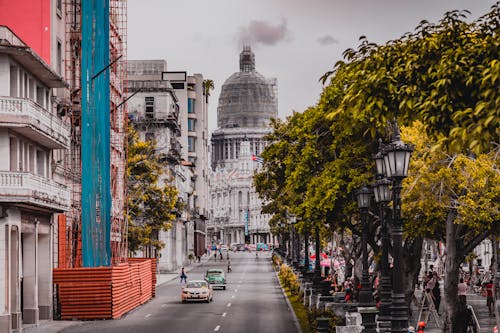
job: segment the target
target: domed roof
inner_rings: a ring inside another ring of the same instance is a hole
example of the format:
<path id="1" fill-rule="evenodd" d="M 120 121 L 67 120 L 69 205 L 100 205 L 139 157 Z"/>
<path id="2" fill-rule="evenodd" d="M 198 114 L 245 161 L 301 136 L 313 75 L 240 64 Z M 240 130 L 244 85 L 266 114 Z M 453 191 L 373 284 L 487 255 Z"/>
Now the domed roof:
<path id="1" fill-rule="evenodd" d="M 265 127 L 269 126 L 270 118 L 277 118 L 277 86 L 276 79 L 267 79 L 262 75 L 255 71 L 255 57 L 249 46 L 245 46 L 240 54 L 240 71 L 233 74 L 226 80 L 221 89 L 218 107 L 218 128 L 239 127 Z"/>

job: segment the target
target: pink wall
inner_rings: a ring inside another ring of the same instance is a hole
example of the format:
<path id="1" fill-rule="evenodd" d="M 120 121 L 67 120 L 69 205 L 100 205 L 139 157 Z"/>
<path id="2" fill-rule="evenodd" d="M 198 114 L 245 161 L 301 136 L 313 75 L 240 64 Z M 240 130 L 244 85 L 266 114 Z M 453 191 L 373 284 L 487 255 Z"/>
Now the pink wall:
<path id="1" fill-rule="evenodd" d="M 8 27 L 43 59 L 47 64 L 51 63 L 50 51 L 51 49 L 51 28 L 50 24 L 51 14 L 51 0 L 0 0 L 0 25 L 4 25 Z"/>

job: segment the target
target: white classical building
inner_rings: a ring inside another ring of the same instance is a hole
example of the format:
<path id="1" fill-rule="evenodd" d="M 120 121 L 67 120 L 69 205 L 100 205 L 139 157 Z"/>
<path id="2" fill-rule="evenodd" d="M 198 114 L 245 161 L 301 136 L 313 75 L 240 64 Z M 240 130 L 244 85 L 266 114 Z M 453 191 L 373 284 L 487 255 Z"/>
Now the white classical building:
<path id="1" fill-rule="evenodd" d="M 255 70 L 255 57 L 249 46 L 245 46 L 240 55 L 240 71 L 233 74 L 226 80 L 221 89 L 218 107 L 218 128 L 212 135 L 212 158 L 211 162 L 212 170 L 210 177 L 210 218 L 207 228 L 208 243 L 216 244 L 221 243 L 229 244 L 234 243 L 271 243 L 271 237 L 269 223 L 270 215 L 261 213 L 262 202 L 258 197 L 253 186 L 253 175 L 260 166 L 259 161 L 259 156 L 266 146 L 265 135 L 271 132 L 269 125 L 271 118 L 277 118 L 277 86 L 276 79 L 267 79 Z"/>
<path id="2" fill-rule="evenodd" d="M 22 324 L 36 324 L 41 319 L 51 319 L 52 312 L 53 227 L 57 214 L 68 210 L 70 206 L 70 193 L 67 187 L 54 179 L 54 171 L 56 167 L 53 154 L 58 149 L 67 150 L 70 145 L 70 127 L 56 112 L 54 88 L 67 86 L 61 76 L 61 72 L 52 68 L 8 28 L 0 25 L 0 273 L 0 332 L 8 332 L 12 329 L 21 329 Z"/>

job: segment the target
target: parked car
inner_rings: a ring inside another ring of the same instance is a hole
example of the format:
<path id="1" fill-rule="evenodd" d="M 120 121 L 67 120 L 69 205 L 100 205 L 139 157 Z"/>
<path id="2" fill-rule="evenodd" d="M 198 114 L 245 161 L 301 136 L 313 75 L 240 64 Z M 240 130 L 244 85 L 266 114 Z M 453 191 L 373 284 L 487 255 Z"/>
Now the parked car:
<path id="1" fill-rule="evenodd" d="M 184 304 L 187 301 L 204 301 L 208 303 L 213 300 L 213 290 L 211 285 L 207 281 L 203 280 L 194 280 L 188 282 L 185 287 L 182 288 L 181 295 L 181 299 Z"/>
<path id="2" fill-rule="evenodd" d="M 259 251 L 269 251 L 269 245 L 265 243 L 257 243 L 256 246 L 256 250 Z"/>
<path id="3" fill-rule="evenodd" d="M 208 269 L 206 272 L 205 276 L 205 280 L 214 288 L 222 288 L 224 291 L 226 288 L 226 280 L 224 272 L 222 269 Z"/>

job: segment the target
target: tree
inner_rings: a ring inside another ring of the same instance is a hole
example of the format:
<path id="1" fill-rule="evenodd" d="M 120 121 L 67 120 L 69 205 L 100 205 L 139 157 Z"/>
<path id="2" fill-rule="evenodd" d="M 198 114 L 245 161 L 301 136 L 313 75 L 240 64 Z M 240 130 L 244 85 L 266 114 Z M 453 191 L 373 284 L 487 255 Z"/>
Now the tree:
<path id="1" fill-rule="evenodd" d="M 128 133 L 127 167 L 128 207 L 128 238 L 129 250 L 133 253 L 140 249 L 152 254 L 164 247 L 164 243 L 158 240 L 158 232 L 170 230 L 171 223 L 175 218 L 175 209 L 178 204 L 178 192 L 176 188 L 166 183 L 163 166 L 155 149 L 155 144 L 150 141 L 141 141 L 133 128 L 129 126 Z"/>
<path id="2" fill-rule="evenodd" d="M 380 46 L 369 42 L 364 36 L 357 50 L 350 49 L 344 52 L 345 61 L 338 61 L 333 70 L 323 77 L 324 81 L 330 78 L 317 105 L 300 114 L 296 113 L 284 122 L 275 122 L 274 132 L 268 138 L 271 143 L 262 155 L 264 159 L 264 169 L 254 177 L 258 193 L 269 202 L 270 213 L 286 207 L 302 219 L 302 227 L 309 228 L 315 224 L 331 223 L 337 227 L 347 227 L 356 235 L 359 220 L 353 194 L 360 185 L 371 178 L 373 165 L 371 155 L 377 151 L 375 138 L 389 139 L 387 124 L 393 119 L 406 126 L 411 142 L 427 135 L 415 152 L 410 171 L 411 175 L 404 181 L 403 206 L 406 232 L 405 247 L 405 275 L 407 288 L 410 292 L 420 267 L 420 256 L 423 236 L 447 241 L 447 287 L 458 277 L 458 266 L 475 244 L 491 233 L 498 235 L 498 189 L 494 182 L 498 176 L 497 158 L 499 142 L 500 100 L 498 87 L 500 78 L 499 43 L 499 3 L 487 14 L 472 23 L 465 22 L 466 12 L 449 11 L 437 25 L 422 21 L 414 32 Z M 448 312 L 448 324 L 457 313 L 452 300 Z M 452 299 L 454 290 L 449 288 L 445 292 Z M 416 127 L 418 135 L 411 130 Z M 376 244 L 370 244 L 375 251 Z"/>
<path id="3" fill-rule="evenodd" d="M 210 95 L 210 91 L 214 89 L 214 84 L 213 80 L 209 79 L 205 79 L 202 84 L 203 88 L 203 94 L 205 97 L 207 103 L 208 103 L 208 99 Z"/>
<path id="4" fill-rule="evenodd" d="M 500 216 L 498 204 L 500 200 L 500 172 L 498 165 L 499 147 L 487 153 L 476 155 L 454 154 L 440 150 L 430 150 L 434 143 L 423 133 L 423 123 L 418 123 L 407 131 L 409 139 L 416 144 L 415 153 L 412 159 L 412 172 L 408 180 L 405 192 L 405 214 L 409 219 L 405 227 L 408 235 L 420 235 L 428 238 L 446 242 L 446 256 L 445 297 L 447 304 L 447 330 L 454 331 L 453 324 L 459 312 L 459 306 L 457 291 L 460 264 L 466 262 L 466 258 L 479 243 L 491 235 L 499 233 L 498 223 Z"/>

